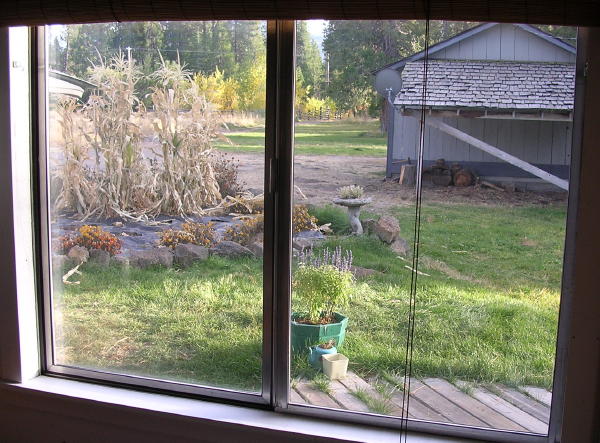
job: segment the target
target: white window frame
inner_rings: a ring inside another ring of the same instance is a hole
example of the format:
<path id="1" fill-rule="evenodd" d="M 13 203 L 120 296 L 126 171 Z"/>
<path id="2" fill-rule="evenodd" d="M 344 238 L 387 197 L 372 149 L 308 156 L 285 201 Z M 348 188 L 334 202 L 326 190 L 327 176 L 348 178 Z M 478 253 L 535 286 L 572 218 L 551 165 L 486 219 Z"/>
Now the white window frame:
<path id="1" fill-rule="evenodd" d="M 36 102 L 28 110 L 29 101 L 23 98 L 23 92 L 10 89 L 10 84 L 27 85 L 33 73 L 28 71 L 29 61 L 36 60 L 34 51 L 19 51 L 16 45 L 9 57 L 8 30 L 0 27 L 0 92 L 0 109 L 5 110 L 0 122 L 0 189 L 11 191 L 0 193 L 0 227 L 0 269 L 4 270 L 5 281 L 0 304 L 0 379 L 14 384 L 0 383 L 0 392 L 42 392 L 78 396 L 68 387 L 77 381 L 52 379 L 40 375 L 43 369 L 37 330 L 41 322 L 37 310 L 39 303 L 34 272 L 36 259 L 32 244 L 39 244 L 40 233 L 33 229 L 32 220 L 35 184 L 31 165 L 36 168 L 44 159 L 29 156 L 33 138 L 29 127 L 44 129 L 45 117 L 36 122 L 32 116 L 37 115 Z M 582 312 L 600 313 L 600 304 L 591 297 L 596 277 L 587 269 L 580 270 L 574 265 L 589 259 L 589 239 L 597 240 L 580 214 L 590 215 L 590 205 L 598 201 L 588 181 L 582 183 L 588 187 L 579 187 L 581 178 L 590 176 L 590 159 L 600 155 L 587 148 L 583 153 L 588 163 L 583 164 L 579 147 L 590 148 L 595 141 L 593 129 L 582 124 L 598 107 L 598 101 L 584 100 L 586 92 L 584 75 L 590 65 L 589 31 L 583 29 L 578 40 L 578 68 L 568 215 L 556 369 L 549 437 L 410 420 L 407 425 L 410 430 L 497 441 L 554 442 L 590 429 L 577 426 L 576 416 L 567 408 L 585 399 L 587 405 L 593 405 L 599 377 L 578 380 L 567 375 L 599 367 L 582 357 L 586 344 L 592 347 L 598 337 L 575 334 L 594 330 L 593 318 L 582 318 Z M 276 69 L 268 73 L 268 89 L 278 97 L 267 110 L 267 118 L 276 118 L 276 131 L 267 135 L 267 144 L 272 143 L 271 154 L 267 156 L 267 179 L 273 212 L 277 211 L 279 223 L 273 227 L 272 249 L 278 253 L 270 259 L 277 263 L 291 252 L 290 227 L 293 145 L 293 79 L 294 23 L 290 21 L 269 22 L 272 49 L 268 54 L 268 65 L 278 61 Z M 289 381 L 289 279 L 289 259 L 282 269 L 273 269 L 273 298 L 267 301 L 268 313 L 273 305 L 273 316 L 266 322 L 271 331 L 288 331 L 287 338 L 276 343 L 265 340 L 270 363 L 265 370 L 288 376 L 269 379 L 269 386 L 260 398 L 279 411 L 364 424 L 361 428 L 377 434 L 369 425 L 399 426 L 398 419 L 351 412 L 336 411 L 288 404 Z M 123 397 L 136 396 L 135 391 L 119 389 L 120 395 L 111 396 L 112 388 L 95 386 L 105 393 L 110 404 L 144 408 L 141 404 L 127 404 Z M 296 423 L 300 428 L 319 421 L 303 421 L 299 418 L 270 411 L 261 411 L 276 420 L 285 417 L 286 423 Z M 33 44 L 42 44 L 24 28 L 13 31 L 19 40 L 29 38 Z M 216 397 L 240 401 L 238 396 L 229 397 L 218 390 Z M 246 408 L 226 405 L 237 411 L 251 411 Z M 166 398 L 156 391 L 144 395 Z M 591 61 L 600 62 L 597 48 Z M 160 385 L 146 387 L 152 389 L 164 389 L 164 381 Z M 252 422 L 241 419 L 236 422 L 252 426 Z M 40 81 L 46 74 L 41 70 L 36 73 Z M 591 383 L 594 389 L 585 390 L 584 383 Z M 201 400 L 187 400 L 201 406 Z M 174 412 L 165 407 L 161 413 Z M 202 392 L 201 397 L 214 394 Z M 350 429 L 338 424 L 339 429 Z"/>

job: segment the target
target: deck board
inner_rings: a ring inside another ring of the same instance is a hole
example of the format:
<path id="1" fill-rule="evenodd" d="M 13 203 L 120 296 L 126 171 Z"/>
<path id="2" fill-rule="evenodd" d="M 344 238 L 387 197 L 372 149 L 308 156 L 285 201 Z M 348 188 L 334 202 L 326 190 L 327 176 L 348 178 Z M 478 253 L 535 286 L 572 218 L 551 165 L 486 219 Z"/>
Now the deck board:
<path id="1" fill-rule="evenodd" d="M 549 407 L 551 406 L 552 397 L 552 393 L 544 389 L 536 387 L 530 386 L 526 386 L 519 388 L 530 396 L 539 402 Z"/>
<path id="2" fill-rule="evenodd" d="M 433 408 L 436 412 L 441 413 L 449 419 L 452 423 L 483 427 L 487 427 L 486 423 L 471 414 L 450 401 L 435 391 L 425 384 L 415 379 L 411 379 L 410 391 L 410 395 Z"/>
<path id="3" fill-rule="evenodd" d="M 484 422 L 490 427 L 496 429 L 501 429 L 522 431 L 526 431 L 526 429 L 514 422 L 478 400 L 467 394 L 461 391 L 455 386 L 445 380 L 437 378 L 429 378 L 424 380 L 425 384 L 449 400 L 462 408 Z"/>
<path id="4" fill-rule="evenodd" d="M 520 392 L 503 386 L 496 386 L 496 388 L 499 392 L 500 396 L 520 409 L 537 418 L 545 423 L 549 423 L 550 412 L 550 408 L 540 403 Z"/>
<path id="5" fill-rule="evenodd" d="M 503 399 L 495 395 L 483 388 L 473 388 L 473 397 L 495 410 L 507 418 L 525 428 L 531 432 L 543 434 L 547 433 L 548 429 L 548 425 L 545 423 L 521 410 L 517 407 Z"/>
<path id="6" fill-rule="evenodd" d="M 304 400 L 308 403 L 312 405 L 330 408 L 341 409 L 341 406 L 337 403 L 327 394 L 321 391 L 314 388 L 310 382 L 306 381 L 300 381 L 296 386 L 297 391 Z"/>
<path id="7" fill-rule="evenodd" d="M 528 386 L 513 389 L 502 385 L 493 385 L 486 387 L 470 384 L 468 389 L 460 389 L 467 383 L 459 381 L 452 383 L 440 378 L 427 378 L 421 381 L 411 378 L 409 409 L 408 418 L 443 423 L 448 423 L 522 432 L 547 433 L 552 394 L 544 389 Z M 309 405 L 360 412 L 373 412 L 365 402 L 353 394 L 357 391 L 361 391 L 370 398 L 385 402 L 390 406 L 390 416 L 402 417 L 403 392 L 393 385 L 376 379 L 368 381 L 350 371 L 344 379 L 331 381 L 329 394 L 316 389 L 311 381 L 304 379 L 294 385 L 290 392 L 290 403 Z"/>
<path id="8" fill-rule="evenodd" d="M 368 406 L 351 393 L 346 386 L 345 386 L 337 380 L 333 380 L 330 384 L 331 391 L 331 395 L 340 405 L 346 409 L 351 411 L 362 412 L 370 412 Z"/>

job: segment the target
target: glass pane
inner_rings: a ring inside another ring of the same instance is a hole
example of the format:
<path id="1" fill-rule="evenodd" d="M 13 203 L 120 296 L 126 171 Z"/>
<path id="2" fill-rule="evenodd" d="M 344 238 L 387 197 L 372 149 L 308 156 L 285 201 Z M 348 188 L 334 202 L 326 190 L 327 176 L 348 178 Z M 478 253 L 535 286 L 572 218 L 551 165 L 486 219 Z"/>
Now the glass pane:
<path id="1" fill-rule="evenodd" d="M 52 257 L 53 364 L 255 392 L 261 390 L 262 326 L 262 272 L 266 26 L 264 22 L 238 21 L 160 22 L 49 26 L 47 79 L 49 98 L 48 153 L 49 216 Z"/>
<path id="2" fill-rule="evenodd" d="M 291 402 L 353 411 L 401 415 L 402 394 L 397 385 L 404 375 L 414 233 L 414 187 L 407 186 L 399 192 L 397 184 L 386 180 L 386 151 L 389 108 L 385 98 L 375 92 L 371 71 L 400 57 L 400 53 L 387 54 L 373 48 L 372 31 L 381 23 L 366 21 L 297 22 L 296 111 L 294 172 L 294 251 L 291 340 Z M 327 373 L 346 370 L 346 377 L 329 380 Z M 413 35 L 422 40 L 424 26 Z"/>
<path id="3" fill-rule="evenodd" d="M 321 135 L 327 125 L 344 124 L 311 111 L 312 102 L 327 110 L 326 99 L 340 109 L 362 114 L 382 115 L 377 106 L 388 90 L 394 102 L 393 118 L 387 128 L 390 140 L 380 136 L 381 171 L 387 170 L 388 182 L 375 182 L 362 157 L 347 157 L 335 167 L 326 169 L 330 156 L 306 164 L 322 168 L 319 198 L 309 208 L 318 215 L 326 191 L 343 185 L 362 184 L 371 202 L 363 207 L 362 220 L 388 215 L 400 224 L 400 235 L 412 246 L 411 228 L 415 221 L 413 182 L 418 163 L 420 140 L 423 134 L 422 199 L 409 408 L 408 417 L 471 426 L 546 434 L 548 429 L 561 283 L 574 92 L 575 28 L 446 22 L 430 22 L 431 54 L 426 68 L 424 58 L 402 60 L 424 48 L 424 22 L 331 22 L 325 23 L 323 63 L 325 86 L 320 89 L 304 82 L 301 50 L 303 25 L 299 25 L 298 74 L 296 163 L 302 165 L 304 144 L 314 142 L 313 153 L 342 155 L 342 151 L 332 152 L 341 138 Z M 376 229 L 374 234 L 358 236 L 328 236 L 323 245 L 353 250 L 354 264 L 377 271 L 365 276 L 355 276 L 345 313 L 349 320 L 341 353 L 349 358 L 348 377 L 333 382 L 317 370 L 309 372 L 307 358 L 294 356 L 292 391 L 293 402 L 398 416 L 406 404 L 404 375 L 411 256 L 393 252 Z M 305 270 L 299 265 L 295 275 L 294 311 L 306 306 L 302 290 L 311 289 L 311 295 L 326 294 L 315 275 L 305 282 Z M 369 121 L 353 119 L 350 128 L 363 143 L 374 133 L 363 127 Z M 300 168 L 294 178 L 302 190 L 307 177 Z M 366 154 L 364 146 L 361 152 L 346 144 L 346 154 Z M 354 171 L 353 179 L 339 177 L 345 169 Z M 420 122 L 423 105 L 426 111 L 423 127 Z M 433 44 L 447 42 L 441 49 Z"/>

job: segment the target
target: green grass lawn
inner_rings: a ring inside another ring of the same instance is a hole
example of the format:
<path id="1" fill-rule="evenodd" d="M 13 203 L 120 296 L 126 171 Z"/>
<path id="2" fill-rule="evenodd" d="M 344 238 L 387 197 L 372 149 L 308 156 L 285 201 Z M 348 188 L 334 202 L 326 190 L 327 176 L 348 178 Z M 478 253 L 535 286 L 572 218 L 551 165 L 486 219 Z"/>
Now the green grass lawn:
<path id="1" fill-rule="evenodd" d="M 446 205 L 425 205 L 422 217 L 420 270 L 429 275 L 418 277 L 413 372 L 418 376 L 439 376 L 451 379 L 551 386 L 562 264 L 565 210 L 561 208 L 517 208 Z M 185 270 L 165 269 L 129 270 L 85 268 L 79 285 L 68 286 L 56 300 L 62 315 L 57 329 L 60 362 L 252 390 L 260 389 L 261 355 L 262 263 L 258 260 L 228 260 L 212 258 Z M 326 243 L 352 249 L 357 265 L 381 272 L 356 282 L 350 304 L 341 310 L 350 320 L 343 351 L 350 359 L 350 369 L 364 375 L 394 376 L 404 369 L 408 301 L 411 272 L 404 267 L 407 263 L 373 237 L 331 237 Z M 404 237 L 411 242 L 413 209 L 396 209 Z M 311 375 L 304 360 L 295 358 L 292 376 Z"/>
<path id="2" fill-rule="evenodd" d="M 323 122 L 300 122 L 295 125 L 295 153 L 309 155 L 348 155 L 371 156 L 386 156 L 386 136 L 379 131 L 379 120 L 338 120 Z M 221 142 L 214 144 L 218 149 L 231 152 L 264 152 L 264 127 L 233 130 L 225 134 L 233 144 Z"/>

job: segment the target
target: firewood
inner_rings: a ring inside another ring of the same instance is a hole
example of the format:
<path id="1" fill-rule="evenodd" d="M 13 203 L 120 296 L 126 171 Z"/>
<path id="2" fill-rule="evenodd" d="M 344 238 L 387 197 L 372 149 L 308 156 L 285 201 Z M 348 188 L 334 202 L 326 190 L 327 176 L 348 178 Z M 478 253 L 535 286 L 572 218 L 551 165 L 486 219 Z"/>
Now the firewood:
<path id="1" fill-rule="evenodd" d="M 453 179 L 455 186 L 464 187 L 473 185 L 474 180 L 474 175 L 470 170 L 466 169 L 460 169 L 454 173 Z"/>
<path id="2" fill-rule="evenodd" d="M 479 183 L 483 186 L 488 187 L 495 190 L 504 192 L 506 191 L 502 188 L 490 182 L 483 180 Z"/>

